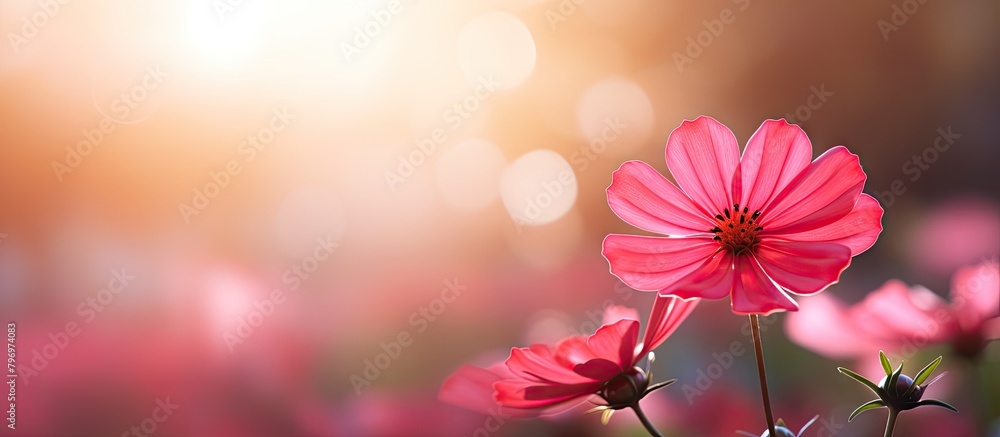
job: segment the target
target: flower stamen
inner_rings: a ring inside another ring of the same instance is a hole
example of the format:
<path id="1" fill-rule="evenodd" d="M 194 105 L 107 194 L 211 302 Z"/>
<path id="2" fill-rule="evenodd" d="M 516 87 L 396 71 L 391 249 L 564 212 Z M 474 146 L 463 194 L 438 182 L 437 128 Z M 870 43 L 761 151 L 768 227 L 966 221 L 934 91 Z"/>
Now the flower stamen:
<path id="1" fill-rule="evenodd" d="M 761 240 L 756 235 L 764 229 L 755 222 L 762 213 L 757 209 L 751 214 L 749 208 L 744 206 L 741 211 L 739 203 L 733 205 L 732 210 L 725 208 L 721 214 L 716 214 L 717 225 L 709 231 L 715 235 L 712 240 L 717 241 L 735 254 L 751 248 Z"/>

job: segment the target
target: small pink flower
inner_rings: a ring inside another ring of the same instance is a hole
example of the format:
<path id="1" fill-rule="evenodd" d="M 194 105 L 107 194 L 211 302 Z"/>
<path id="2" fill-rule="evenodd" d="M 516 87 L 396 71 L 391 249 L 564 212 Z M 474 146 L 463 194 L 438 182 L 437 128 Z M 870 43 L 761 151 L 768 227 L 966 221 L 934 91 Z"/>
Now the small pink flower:
<path id="1" fill-rule="evenodd" d="M 950 303 L 928 289 L 918 286 L 909 287 L 897 280 L 891 280 L 855 305 L 849 307 L 832 296 L 818 296 L 803 302 L 802 311 L 787 318 L 786 327 L 789 337 L 800 345 L 832 358 L 856 358 L 871 355 L 881 349 L 908 355 L 923 347 L 935 344 L 950 344 L 956 353 L 969 357 L 977 356 L 987 341 L 1000 338 L 1000 270 L 995 261 L 990 261 L 961 269 L 953 276 Z"/>
<path id="2" fill-rule="evenodd" d="M 667 237 L 653 237 L 611 234 L 605 239 L 603 253 L 610 263 L 611 272 L 633 288 L 686 298 L 720 299 L 730 295 L 735 314 L 768 314 L 779 311 L 797 311 L 797 305 L 786 292 L 805 295 L 816 294 L 837 281 L 853 257 L 872 246 L 881 230 L 882 209 L 874 198 L 861 192 L 866 179 L 857 157 L 842 146 L 834 147 L 810 163 L 813 148 L 803 130 L 782 120 L 766 120 L 749 141 L 741 157 L 735 137 L 728 128 L 710 117 L 703 116 L 684 122 L 667 138 L 666 163 L 677 184 L 671 183 L 649 165 L 639 161 L 625 162 L 615 173 L 607 192 L 609 205 L 618 216 L 631 225 Z"/>
<path id="3" fill-rule="evenodd" d="M 642 397 L 650 382 L 647 374 L 635 366 L 644 357 L 663 342 L 695 308 L 698 300 L 683 300 L 672 297 L 657 297 L 650 315 L 650 320 L 641 343 L 639 343 L 639 322 L 635 310 L 612 306 L 606 313 L 603 326 L 590 336 L 573 336 L 560 341 L 553 347 L 543 344 L 536 344 L 526 348 L 514 348 L 505 363 L 493 365 L 486 369 L 472 366 L 463 366 L 443 383 L 438 397 L 443 401 L 481 412 L 489 412 L 499 404 L 505 414 L 521 417 L 555 413 L 569 408 L 594 395 L 602 396 L 610 407 L 626 406 Z"/>

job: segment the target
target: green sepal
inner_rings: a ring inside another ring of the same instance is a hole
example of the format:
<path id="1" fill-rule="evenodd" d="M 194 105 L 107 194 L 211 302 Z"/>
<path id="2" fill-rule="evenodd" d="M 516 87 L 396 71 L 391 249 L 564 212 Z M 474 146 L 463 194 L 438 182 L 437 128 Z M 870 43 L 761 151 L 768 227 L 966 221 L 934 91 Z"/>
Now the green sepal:
<path id="1" fill-rule="evenodd" d="M 890 363 L 884 352 L 880 350 L 879 353 L 880 362 L 885 372 L 886 376 L 890 376 L 892 372 L 892 368 Z"/>
<path id="2" fill-rule="evenodd" d="M 883 389 L 873 382 L 860 375 L 855 372 L 843 367 L 838 367 L 837 369 L 839 372 L 848 376 L 863 384 L 870 389 L 877 395 L 881 398 L 885 398 L 885 393 Z"/>
<path id="3" fill-rule="evenodd" d="M 936 406 L 942 407 L 957 413 L 960 412 L 956 408 L 942 401 L 933 399 L 927 399 L 929 400 L 924 400 L 917 403 L 917 406 L 931 405 Z"/>
<path id="4" fill-rule="evenodd" d="M 884 388 L 888 393 L 893 393 L 899 395 L 896 389 L 898 378 L 901 373 L 902 368 L 904 363 L 901 361 L 898 367 L 892 373 L 889 377 Z"/>
<path id="5" fill-rule="evenodd" d="M 885 403 L 881 399 L 877 399 L 868 402 L 862 405 L 852 412 L 849 417 L 848 422 L 852 421 L 857 415 L 866 411 L 879 408 L 886 407 Z"/>
<path id="6" fill-rule="evenodd" d="M 915 376 L 913 384 L 910 386 L 904 394 L 903 397 L 905 399 L 914 391 L 916 387 L 923 383 L 933 372 L 940 363 L 944 357 L 940 356 L 926 366 Z"/>
<path id="7" fill-rule="evenodd" d="M 676 382 L 677 381 L 676 377 L 675 379 L 672 379 L 654 384 L 648 387 L 645 393 L 647 394 L 653 391 L 670 385 Z"/>

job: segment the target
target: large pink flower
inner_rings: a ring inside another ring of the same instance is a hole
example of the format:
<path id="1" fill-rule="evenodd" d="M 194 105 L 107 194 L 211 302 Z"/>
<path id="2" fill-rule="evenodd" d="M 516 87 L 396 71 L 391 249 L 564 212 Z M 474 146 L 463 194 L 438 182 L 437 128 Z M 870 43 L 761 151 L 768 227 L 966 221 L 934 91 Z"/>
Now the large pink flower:
<path id="1" fill-rule="evenodd" d="M 928 289 L 918 286 L 908 287 L 900 281 L 892 280 L 869 294 L 859 303 L 849 306 L 830 296 L 820 296 L 804 301 L 802 311 L 787 318 L 786 330 L 792 340 L 823 355 L 834 358 L 861 358 L 875 355 L 878 350 L 883 349 L 908 356 L 923 347 L 936 344 L 950 344 L 956 353 L 973 358 L 982 351 L 987 341 L 1000 339 L 1000 266 L 993 260 L 976 265 L 960 269 L 953 277 L 949 303 Z"/>
<path id="2" fill-rule="evenodd" d="M 536 344 L 526 348 L 514 348 L 505 363 L 483 368 L 465 365 L 445 381 L 438 396 L 446 402 L 483 412 L 490 412 L 497 405 L 503 408 L 504 414 L 520 417 L 551 413 L 573 405 L 594 395 L 600 395 L 612 406 L 616 405 L 616 398 L 638 401 L 649 382 L 645 373 L 634 367 L 638 362 L 667 338 L 695 308 L 698 300 L 683 300 L 672 297 L 657 297 L 643 339 L 639 344 L 639 322 L 635 310 L 612 306 L 605 314 L 605 324 L 589 337 L 575 336 L 564 339 L 553 347 L 543 344 Z"/>
<path id="3" fill-rule="evenodd" d="M 870 248 L 881 231 L 882 209 L 874 198 L 861 192 L 866 179 L 857 157 L 842 146 L 832 148 L 810 163 L 813 148 L 803 130 L 782 120 L 766 120 L 750 139 L 741 157 L 735 137 L 728 128 L 710 117 L 701 116 L 693 121 L 685 121 L 667 138 L 666 163 L 677 184 L 673 184 L 650 166 L 640 161 L 625 162 L 615 173 L 607 192 L 609 205 L 618 216 L 631 225 L 667 237 L 653 237 L 611 234 L 605 239 L 603 252 L 610 264 L 612 273 L 633 288 L 686 298 L 720 299 L 731 295 L 732 311 L 742 314 L 767 314 L 778 311 L 797 311 L 797 305 L 786 292 L 805 295 L 816 294 L 835 282 L 854 256 Z"/>

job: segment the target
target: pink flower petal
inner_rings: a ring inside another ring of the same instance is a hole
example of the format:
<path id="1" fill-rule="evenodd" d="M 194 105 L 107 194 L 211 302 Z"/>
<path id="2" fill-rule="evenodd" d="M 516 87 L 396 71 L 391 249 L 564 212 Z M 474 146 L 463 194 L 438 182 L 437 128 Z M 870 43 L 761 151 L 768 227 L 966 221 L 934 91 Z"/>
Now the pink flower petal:
<path id="1" fill-rule="evenodd" d="M 764 240 L 754 248 L 753 253 L 763 270 L 781 287 L 796 294 L 811 294 L 816 293 L 837 282 L 841 274 L 851 263 L 851 250 L 845 246 L 834 243 L 812 242 L 788 242 L 773 240 Z"/>
<path id="2" fill-rule="evenodd" d="M 554 353 L 555 360 L 564 367 L 570 369 L 579 364 L 580 364 L 599 357 L 590 349 L 587 343 L 587 337 L 583 336 L 574 336 L 559 341 L 556 345 Z"/>
<path id="3" fill-rule="evenodd" d="M 546 408 L 555 406 L 578 398 L 596 393 L 601 388 L 602 382 L 591 382 L 565 385 L 540 383 L 526 380 L 503 380 L 495 382 L 493 386 L 495 392 L 494 399 L 504 407 L 519 408 Z"/>
<path id="4" fill-rule="evenodd" d="M 661 238 L 611 234 L 606 237 L 603 244 L 603 255 L 609 261 L 611 272 L 632 288 L 648 291 L 658 291 L 668 287 L 695 269 L 706 259 L 719 249 L 718 243 L 707 237 L 691 238 Z"/>
<path id="5" fill-rule="evenodd" d="M 576 365 L 573 370 L 580 375 L 599 381 L 607 382 L 623 371 L 622 367 L 617 363 L 601 358 L 598 358 Z"/>
<path id="6" fill-rule="evenodd" d="M 814 161 L 774 199 L 762 214 L 759 222 L 764 228 L 763 234 L 797 233 L 812 230 L 832 223 L 847 215 L 854 209 L 862 190 L 866 177 L 861 168 L 858 157 L 842 146 L 838 146 L 829 150 Z"/>
<path id="7" fill-rule="evenodd" d="M 532 380 L 537 380 L 561 384 L 571 384 L 588 382 L 586 379 L 558 363 L 552 355 L 544 352 L 548 348 L 543 345 L 535 345 L 531 348 L 513 348 L 509 357 L 506 361 L 507 366 L 517 377 Z"/>
<path id="8" fill-rule="evenodd" d="M 633 364 L 645 356 L 649 351 L 653 350 L 665 341 L 693 311 L 698 303 L 699 299 L 684 300 L 674 297 L 657 296 L 654 303 L 643 339 L 643 347 L 633 360 Z"/>
<path id="9" fill-rule="evenodd" d="M 794 311 L 798 309 L 797 304 L 790 298 L 767 276 L 753 257 L 746 255 L 741 255 L 736 257 L 737 280 L 734 285 L 732 296 L 732 309 L 734 313 L 768 315 L 775 312 L 784 311 Z"/>
<path id="10" fill-rule="evenodd" d="M 587 342 L 589 347 L 598 357 L 617 363 L 623 369 L 629 368 L 632 364 L 633 356 L 638 339 L 639 321 L 625 319 L 610 325 L 600 327 L 595 334 L 589 337 Z"/>
<path id="11" fill-rule="evenodd" d="M 766 120 L 751 137 L 743 153 L 739 166 L 742 181 L 741 192 L 734 192 L 741 205 L 749 207 L 750 211 L 764 210 L 766 205 L 809 165 L 812 155 L 812 146 L 807 136 L 799 126 L 789 124 L 783 120 Z"/>
<path id="12" fill-rule="evenodd" d="M 603 318 L 602 325 L 610 325 L 625 319 L 638 321 L 639 319 L 638 312 L 633 308 L 615 305 L 606 307 Z"/>
<path id="13" fill-rule="evenodd" d="M 734 258 L 732 252 L 725 250 L 720 250 L 702 264 L 690 274 L 676 283 L 676 285 L 660 292 L 660 295 L 671 295 L 687 299 L 692 298 L 721 299 L 730 295 L 736 279 L 735 270 L 733 266 Z"/>
<path id="14" fill-rule="evenodd" d="M 439 391 L 438 398 L 447 403 L 467 408 L 479 412 L 486 412 L 494 406 L 492 384 L 502 378 L 486 369 L 468 365 L 464 365 L 446 379 Z"/>
<path id="15" fill-rule="evenodd" d="M 739 147 L 734 135 L 727 127 L 710 117 L 700 116 L 692 121 L 686 120 L 668 136 L 665 154 L 668 168 L 679 186 L 701 209 L 702 214 L 710 218 L 732 204 L 730 192 L 732 180 L 739 162 Z"/>
<path id="16" fill-rule="evenodd" d="M 509 378 L 513 376 L 501 362 L 498 366 L 493 366 L 489 369 L 468 365 L 464 365 L 444 381 L 437 398 L 446 403 L 465 408 L 483 414 L 490 414 L 497 409 L 498 404 L 494 399 L 494 391 L 493 384 L 502 379 Z M 533 412 L 522 410 L 504 410 L 504 414 L 520 417 L 529 417 L 537 415 Z"/>
<path id="17" fill-rule="evenodd" d="M 831 224 L 812 230 L 798 233 L 778 235 L 774 237 L 792 241 L 828 242 L 840 244 L 848 247 L 851 251 L 851 255 L 855 256 L 863 252 L 872 246 L 883 229 L 881 222 L 884 211 L 877 201 L 870 195 L 862 194 L 854 208 L 849 214 Z"/>
<path id="18" fill-rule="evenodd" d="M 685 235 L 705 233 L 714 226 L 708 216 L 698 213 L 699 209 L 685 194 L 653 168 L 641 161 L 630 161 L 624 163 L 613 175 L 613 182 L 607 189 L 608 205 L 623 221 L 646 231 L 667 235 Z"/>
<path id="19" fill-rule="evenodd" d="M 886 348 L 897 349 L 908 343 L 918 340 L 924 343 L 942 341 L 955 332 L 955 321 L 951 315 L 947 304 L 941 297 L 923 287 L 909 287 L 899 280 L 890 280 L 878 289 L 870 293 L 859 303 L 850 309 L 850 314 L 855 324 L 874 338 L 881 338 L 882 342 L 895 344 Z"/>
<path id="20" fill-rule="evenodd" d="M 797 344 L 827 357 L 841 359 L 862 356 L 867 353 L 876 351 L 883 346 L 876 345 L 872 338 L 858 328 L 849 316 L 847 307 L 841 302 L 828 294 L 821 294 L 801 300 L 799 311 L 787 315 L 785 322 L 785 330 L 789 338 Z"/>
<path id="21" fill-rule="evenodd" d="M 968 331 L 979 330 L 985 320 L 1000 316 L 1000 265 L 993 261 L 989 261 L 973 266 L 960 269 L 954 276 L 952 280 L 951 298 L 953 311 L 958 317 L 962 328 Z"/>

